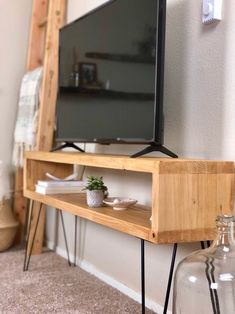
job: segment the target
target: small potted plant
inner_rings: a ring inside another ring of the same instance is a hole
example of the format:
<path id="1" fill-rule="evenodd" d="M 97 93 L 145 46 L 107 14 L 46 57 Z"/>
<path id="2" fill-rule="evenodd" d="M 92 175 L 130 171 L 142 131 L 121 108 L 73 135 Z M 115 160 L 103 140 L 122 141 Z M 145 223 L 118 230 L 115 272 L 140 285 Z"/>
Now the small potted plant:
<path id="1" fill-rule="evenodd" d="M 103 177 L 99 177 L 89 176 L 87 178 L 87 184 L 85 187 L 85 188 L 87 191 L 87 203 L 89 207 L 99 207 L 103 205 L 103 201 L 105 197 L 107 194 L 107 188 L 104 184 L 103 179 Z"/>

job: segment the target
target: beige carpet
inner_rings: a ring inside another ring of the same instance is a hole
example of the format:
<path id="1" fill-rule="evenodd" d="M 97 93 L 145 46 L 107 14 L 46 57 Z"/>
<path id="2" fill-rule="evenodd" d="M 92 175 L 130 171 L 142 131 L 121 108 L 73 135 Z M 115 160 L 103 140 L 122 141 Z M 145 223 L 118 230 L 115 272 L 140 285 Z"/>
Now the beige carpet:
<path id="1" fill-rule="evenodd" d="M 0 313 L 2 314 L 51 313 L 59 313 L 63 314 L 68 313 L 91 314 L 114 314 L 118 313 L 123 314 L 130 314 L 141 313 L 141 306 L 137 303 L 121 293 L 89 274 L 77 267 L 69 267 L 66 260 L 51 252 L 46 252 L 40 255 L 32 257 L 29 269 L 26 273 L 22 271 L 24 255 L 24 251 L 20 250 L 15 250 L 2 253 L 0 253 Z M 146 310 L 146 314 L 152 314 L 152 311 Z"/>

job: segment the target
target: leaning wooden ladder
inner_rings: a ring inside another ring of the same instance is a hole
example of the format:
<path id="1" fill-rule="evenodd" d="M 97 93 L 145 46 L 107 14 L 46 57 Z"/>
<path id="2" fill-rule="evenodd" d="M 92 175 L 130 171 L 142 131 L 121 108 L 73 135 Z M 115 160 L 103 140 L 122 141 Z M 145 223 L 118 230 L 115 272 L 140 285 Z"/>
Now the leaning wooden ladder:
<path id="1" fill-rule="evenodd" d="M 43 65 L 43 75 L 40 99 L 39 119 L 38 126 L 36 150 L 49 151 L 52 147 L 53 141 L 55 114 L 56 100 L 58 73 L 58 62 L 59 40 L 58 42 L 59 29 L 64 23 L 67 0 L 33 0 L 32 11 L 31 26 L 29 40 L 27 66 L 27 72 Z M 14 209 L 19 218 L 21 224 L 25 224 L 25 200 L 23 197 L 23 169 L 17 168 L 15 178 L 15 190 Z M 38 254 L 42 250 L 46 210 L 44 207 L 41 213 L 36 236 L 34 243 L 33 253 Z M 36 220 L 40 206 L 34 202 L 33 218 L 31 226 L 31 230 L 35 230 Z M 32 236 L 30 231 L 29 240 L 30 244 L 32 240 Z"/>

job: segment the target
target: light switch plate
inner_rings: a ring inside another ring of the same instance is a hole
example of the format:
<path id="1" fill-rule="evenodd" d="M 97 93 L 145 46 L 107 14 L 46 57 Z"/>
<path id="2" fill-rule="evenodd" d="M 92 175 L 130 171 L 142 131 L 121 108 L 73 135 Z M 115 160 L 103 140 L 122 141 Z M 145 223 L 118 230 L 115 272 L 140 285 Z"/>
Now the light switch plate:
<path id="1" fill-rule="evenodd" d="M 223 0 L 203 0 L 202 9 L 202 23 L 204 24 L 208 24 L 212 23 L 216 21 L 222 20 L 222 8 Z"/>

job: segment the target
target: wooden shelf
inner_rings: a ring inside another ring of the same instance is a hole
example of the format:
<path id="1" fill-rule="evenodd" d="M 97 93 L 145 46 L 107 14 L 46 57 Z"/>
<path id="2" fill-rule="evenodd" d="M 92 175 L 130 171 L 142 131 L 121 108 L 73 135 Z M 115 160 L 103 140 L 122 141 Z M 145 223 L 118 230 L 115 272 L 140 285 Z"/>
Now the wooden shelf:
<path id="1" fill-rule="evenodd" d="M 82 153 L 58 152 L 27 152 L 25 160 L 24 195 L 29 198 L 66 211 L 78 216 L 143 239 L 155 243 L 161 243 L 190 242 L 214 239 L 214 229 L 216 216 L 221 213 L 228 214 L 232 213 L 234 182 L 234 162 L 221 161 L 195 160 L 144 157 L 134 158 L 119 155 L 103 155 Z M 109 207 L 103 207 L 96 209 L 89 208 L 86 204 L 84 195 L 74 194 L 41 195 L 34 191 L 37 180 L 44 180 L 46 171 L 58 177 L 64 177 L 71 174 L 74 164 L 79 165 L 120 170 L 144 172 L 152 174 L 152 204 L 151 209 L 141 205 L 135 206 L 125 211 L 115 211 Z M 149 220 L 152 215 L 152 221 Z"/>
<path id="2" fill-rule="evenodd" d="M 94 52 L 87 52 L 85 55 L 87 58 L 98 59 L 113 61 L 120 62 L 137 63 L 150 64 L 154 65 L 155 63 L 155 58 L 150 56 L 139 55 L 119 54 L 104 53 Z"/>
<path id="3" fill-rule="evenodd" d="M 106 90 L 101 88 L 89 87 L 67 87 L 61 86 L 59 90 L 60 90 L 60 92 L 64 94 L 67 93 L 78 93 L 84 96 L 89 95 L 89 97 L 92 96 L 102 98 L 118 99 L 135 100 L 154 100 L 154 94 L 152 93 L 142 93 L 126 92 L 110 90 Z"/>
<path id="4" fill-rule="evenodd" d="M 146 240 L 150 240 L 151 230 L 151 226 L 150 222 L 151 212 L 150 207 L 149 209 L 139 205 L 132 207 L 125 211 L 115 211 L 110 207 L 106 206 L 92 209 L 87 206 L 86 201 L 86 197 L 85 193 L 77 194 L 64 194 L 46 195 L 42 195 L 33 191 L 25 190 L 25 196 L 32 199 L 42 202 L 47 205 L 67 211 L 73 214 L 86 219 L 103 225 L 128 234 L 139 237 L 141 234 L 141 238 Z"/>

